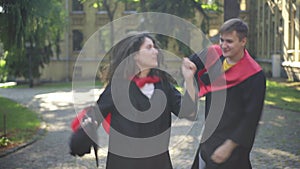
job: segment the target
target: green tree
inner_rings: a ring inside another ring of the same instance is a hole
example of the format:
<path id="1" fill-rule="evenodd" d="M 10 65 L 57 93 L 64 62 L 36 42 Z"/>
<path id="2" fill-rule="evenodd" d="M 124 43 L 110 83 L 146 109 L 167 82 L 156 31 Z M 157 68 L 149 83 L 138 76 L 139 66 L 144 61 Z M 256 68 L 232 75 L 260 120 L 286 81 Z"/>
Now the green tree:
<path id="1" fill-rule="evenodd" d="M 2 8 L 0 15 L 0 24 L 2 25 L 0 29 L 0 40 L 3 44 L 4 51 L 7 51 L 6 62 L 6 67 L 10 75 L 17 77 L 23 77 L 30 80 L 31 84 L 33 78 L 39 79 L 40 75 L 39 69 L 44 67 L 45 64 L 49 63 L 51 57 L 55 52 L 57 57 L 59 57 L 60 51 L 59 45 L 61 33 L 62 28 L 63 30 L 65 16 L 63 10 L 63 6 L 60 0 L 54 0 L 50 1 L 46 0 L 0 0 L 0 5 Z"/>
<path id="2" fill-rule="evenodd" d="M 157 0 L 139 0 L 140 4 L 140 12 L 159 12 L 166 13 L 180 17 L 188 20 L 197 26 L 207 35 L 209 28 L 209 17 L 208 13 L 212 11 L 216 12 L 220 12 L 220 6 L 219 1 L 215 1 L 211 2 L 206 0 L 163 0 L 165 1 Z M 185 45 L 190 45 L 188 44 L 184 45 L 176 40 L 179 47 L 180 52 L 184 55 L 189 55 L 190 53 L 189 48 Z M 165 37 L 158 37 L 159 41 L 161 42 L 163 47 L 167 46 L 171 38 Z M 187 30 L 187 28 L 182 25 L 176 25 L 181 32 L 188 32 L 191 30 Z M 186 33 L 183 38 L 188 42 L 190 38 Z M 199 18 L 195 18 L 196 16 L 196 12 L 200 12 L 200 16 L 197 16 Z M 168 27 L 173 24 L 170 23 L 166 23 L 165 26 Z M 156 24 L 152 26 L 157 26 Z"/>
<path id="3" fill-rule="evenodd" d="M 157 0 L 113 0 L 109 1 L 105 0 L 95 0 L 89 1 L 85 0 L 81 0 L 82 3 L 90 3 L 90 6 L 97 8 L 105 9 L 110 20 L 111 24 L 111 33 L 114 30 L 113 21 L 115 17 L 115 13 L 117 8 L 120 3 L 126 4 L 135 3 L 139 3 L 140 7 L 135 10 L 141 12 L 159 12 L 171 14 L 191 21 L 192 23 L 197 24 L 195 19 L 195 15 L 196 11 L 200 12 L 202 18 L 197 18 L 199 26 L 204 33 L 208 33 L 209 17 L 207 13 L 213 11 L 220 12 L 220 6 L 219 1 L 216 0 L 211 2 L 206 0 Z M 162 47 L 167 47 L 169 39 L 170 38 L 158 35 L 157 39 L 158 38 L 161 43 Z M 188 54 L 188 48 L 181 44 L 179 45 L 180 51 L 184 54 Z M 178 29 L 189 32 L 184 26 L 180 27 L 180 25 L 176 25 Z M 167 23 L 163 26 L 169 27 L 173 23 Z M 157 26 L 161 27 L 163 25 L 157 25 L 145 24 L 148 26 L 150 25 L 155 27 Z M 188 38 L 186 40 L 187 42 L 190 37 L 185 35 L 184 38 Z M 113 34 L 111 34 L 111 42 L 113 42 Z M 146 21 L 157 18 L 147 18 Z M 147 30 L 149 28 L 143 28 Z"/>
<path id="4" fill-rule="evenodd" d="M 114 32 L 114 26 L 113 22 L 115 18 L 115 14 L 120 2 L 124 2 L 127 0 L 80 0 L 82 4 L 83 3 L 89 3 L 89 6 L 91 6 L 98 9 L 99 10 L 105 10 L 109 19 L 110 23 L 110 32 L 112 33 L 109 33 L 110 44 L 112 45 L 114 41 L 114 34 L 111 32 Z"/>
<path id="5" fill-rule="evenodd" d="M 197 25 L 202 28 L 206 28 L 201 24 L 206 24 L 209 19 L 210 19 L 208 13 L 213 12 L 221 13 L 221 6 L 219 0 L 163 0 L 165 1 L 157 0 L 126 0 L 129 1 L 139 1 L 140 3 L 140 11 L 143 12 L 159 12 L 171 14 L 191 21 L 195 23 L 195 14 L 197 10 L 202 16 L 201 18 L 197 18 L 201 25 Z M 207 29 L 202 29 L 203 32 L 207 33 Z"/>

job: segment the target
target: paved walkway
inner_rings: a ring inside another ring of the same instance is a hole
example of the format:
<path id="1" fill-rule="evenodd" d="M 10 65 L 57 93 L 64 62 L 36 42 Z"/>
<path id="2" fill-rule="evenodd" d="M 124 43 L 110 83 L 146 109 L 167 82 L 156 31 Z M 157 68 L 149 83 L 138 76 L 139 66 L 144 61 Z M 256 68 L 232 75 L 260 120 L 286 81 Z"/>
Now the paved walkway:
<path id="1" fill-rule="evenodd" d="M 67 143 L 71 132 L 69 125 L 71 120 L 75 114 L 73 103 L 73 96 L 71 91 L 67 89 L 58 90 L 52 89 L 0 89 L 0 95 L 11 99 L 23 104 L 40 113 L 47 126 L 46 125 L 47 132 L 41 139 L 30 145 L 4 157 L 0 158 L 0 169 L 32 169 L 49 168 L 53 169 L 70 168 L 95 168 L 94 155 L 87 155 L 82 158 L 75 158 L 69 155 L 69 151 Z M 257 137 L 251 156 L 253 168 L 258 169 L 293 169 L 300 168 L 300 112 L 283 111 L 279 109 L 265 107 Z M 177 154 L 181 158 L 176 158 L 173 162 L 177 169 L 186 169 L 185 164 L 189 163 L 192 159 L 193 154 L 189 150 L 188 141 L 186 145 L 176 147 L 181 150 L 176 150 L 172 153 Z M 98 96 L 99 91 L 95 90 L 81 90 L 82 93 L 89 93 L 91 100 Z M 99 156 L 101 163 L 100 168 L 104 168 L 105 154 L 100 152 Z M 86 99 L 82 99 L 81 105 L 85 105 L 89 103 L 83 102 Z"/>

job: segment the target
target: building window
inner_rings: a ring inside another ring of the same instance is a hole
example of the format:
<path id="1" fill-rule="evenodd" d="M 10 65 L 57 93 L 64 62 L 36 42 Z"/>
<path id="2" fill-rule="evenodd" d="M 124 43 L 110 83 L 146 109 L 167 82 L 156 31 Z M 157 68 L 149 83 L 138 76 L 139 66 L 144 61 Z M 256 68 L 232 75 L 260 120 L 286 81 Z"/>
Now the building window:
<path id="1" fill-rule="evenodd" d="M 72 32 L 73 38 L 73 51 L 80 51 L 82 49 L 83 39 L 83 35 L 81 31 L 77 30 L 73 30 Z"/>
<path id="2" fill-rule="evenodd" d="M 83 12 L 83 4 L 79 1 L 81 0 L 72 0 L 72 11 L 75 12 Z"/>

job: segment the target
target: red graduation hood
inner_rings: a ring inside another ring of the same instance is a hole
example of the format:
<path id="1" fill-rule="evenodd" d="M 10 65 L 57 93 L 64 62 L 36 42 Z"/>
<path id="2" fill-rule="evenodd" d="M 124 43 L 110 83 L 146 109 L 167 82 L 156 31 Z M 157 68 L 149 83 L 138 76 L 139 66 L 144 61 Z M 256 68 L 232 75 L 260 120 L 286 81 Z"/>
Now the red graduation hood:
<path id="1" fill-rule="evenodd" d="M 218 45 L 212 45 L 212 46 L 208 48 L 208 50 L 205 64 L 205 68 L 199 71 L 198 74 L 199 91 L 198 95 L 201 97 L 210 92 L 227 89 L 237 85 L 244 81 L 248 78 L 262 70 L 258 63 L 251 57 L 246 49 L 244 51 L 244 57 L 240 60 L 228 70 L 220 74 L 215 80 L 211 82 L 211 84 L 206 85 L 202 82 L 200 78 L 207 70 L 218 61 L 220 61 L 220 57 L 222 56 L 222 50 L 220 46 Z"/>

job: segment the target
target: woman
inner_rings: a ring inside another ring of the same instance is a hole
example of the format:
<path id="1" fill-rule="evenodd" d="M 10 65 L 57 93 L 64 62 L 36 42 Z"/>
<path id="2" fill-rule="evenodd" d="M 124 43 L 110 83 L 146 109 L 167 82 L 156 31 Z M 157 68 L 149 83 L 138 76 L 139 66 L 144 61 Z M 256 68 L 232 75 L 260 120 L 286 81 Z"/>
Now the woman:
<path id="1" fill-rule="evenodd" d="M 187 90 L 186 94 L 182 97 L 178 90 L 170 83 L 165 73 L 158 69 L 160 52 L 154 39 L 147 33 L 138 33 L 129 36 L 123 39 L 113 47 L 109 54 L 113 60 L 110 66 L 109 82 L 104 91 L 100 96 L 97 102 L 103 117 L 107 117 L 111 113 L 111 118 L 109 140 L 109 149 L 106 167 L 108 169 L 155 169 L 171 169 L 172 166 L 168 150 L 171 122 L 171 113 L 181 117 L 194 118 L 196 114 L 196 106 L 195 102 L 196 94 L 193 81 L 194 73 L 197 68 L 192 65 L 183 58 L 182 70 Z"/>

